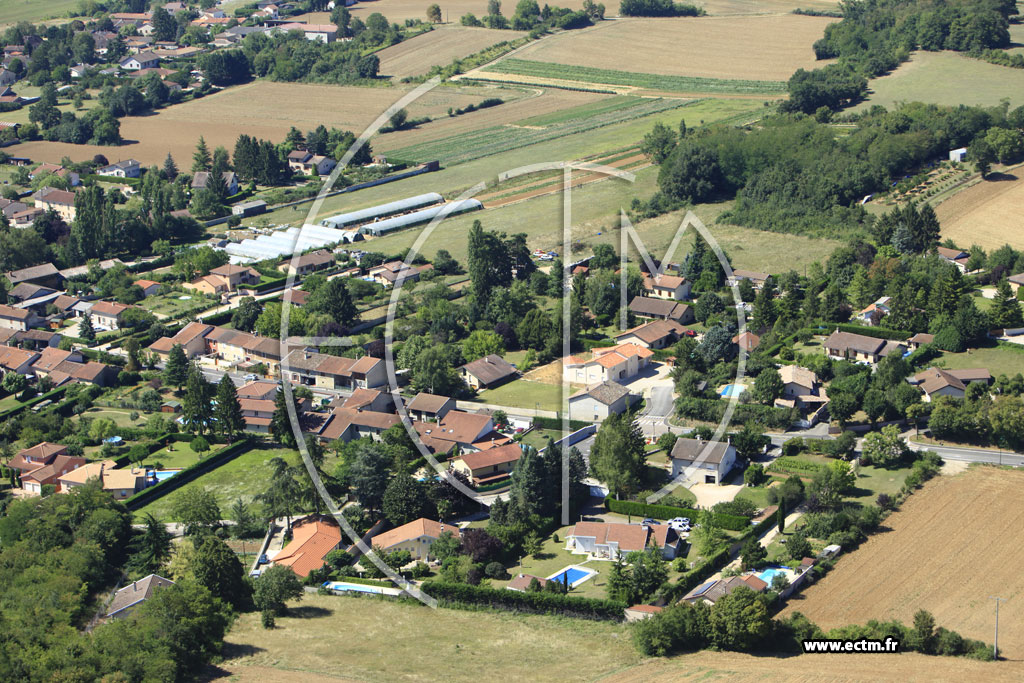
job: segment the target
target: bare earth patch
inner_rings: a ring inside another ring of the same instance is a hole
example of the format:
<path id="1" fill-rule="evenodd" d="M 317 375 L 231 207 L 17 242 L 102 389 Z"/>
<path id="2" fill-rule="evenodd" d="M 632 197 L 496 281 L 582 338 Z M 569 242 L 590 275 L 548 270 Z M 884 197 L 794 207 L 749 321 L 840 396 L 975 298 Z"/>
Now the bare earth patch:
<path id="1" fill-rule="evenodd" d="M 1020 180 L 1024 172 L 1024 167 L 1020 167 L 978 183 L 957 193 L 937 206 L 936 213 L 942 227 L 942 236 L 966 247 L 975 244 L 979 245 L 991 251 L 1007 244 L 1019 249 L 1024 248 L 1024 234 L 1022 230 L 1021 207 L 1024 203 L 1024 181 Z"/>
<path id="2" fill-rule="evenodd" d="M 440 28 L 387 48 L 376 53 L 380 60 L 380 74 L 398 79 L 425 74 L 434 66 L 447 65 L 456 59 L 460 59 L 498 43 L 515 39 L 525 34 L 517 31 L 453 26 Z"/>

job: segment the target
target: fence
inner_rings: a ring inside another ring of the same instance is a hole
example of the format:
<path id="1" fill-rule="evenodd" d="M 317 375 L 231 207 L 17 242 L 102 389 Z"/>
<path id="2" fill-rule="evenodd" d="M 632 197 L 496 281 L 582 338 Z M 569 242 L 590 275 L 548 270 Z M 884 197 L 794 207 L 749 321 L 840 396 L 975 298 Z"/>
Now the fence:
<path id="1" fill-rule="evenodd" d="M 174 491 L 204 474 L 232 460 L 239 455 L 251 449 L 253 445 L 251 438 L 247 437 L 242 440 L 217 451 L 200 461 L 184 469 L 172 477 L 143 490 L 133 495 L 125 501 L 125 505 L 129 511 L 134 511 Z"/>

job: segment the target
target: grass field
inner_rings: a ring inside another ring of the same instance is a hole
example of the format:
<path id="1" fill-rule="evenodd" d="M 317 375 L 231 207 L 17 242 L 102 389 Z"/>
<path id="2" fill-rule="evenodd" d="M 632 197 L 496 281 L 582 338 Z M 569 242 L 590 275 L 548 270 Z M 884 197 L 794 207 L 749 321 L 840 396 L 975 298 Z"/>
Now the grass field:
<path id="1" fill-rule="evenodd" d="M 990 251 L 1007 244 L 1019 249 L 1024 248 L 1024 233 L 1020 229 L 1020 208 L 1024 201 L 1024 167 L 1018 167 L 1008 172 L 991 176 L 989 180 L 982 181 L 956 193 L 935 207 L 942 229 L 942 237 L 967 246 L 977 244 Z"/>
<path id="2" fill-rule="evenodd" d="M 957 631 L 963 636 L 991 641 L 994 627 L 993 605 L 987 596 L 998 595 L 1011 600 L 1005 607 L 1014 610 L 1024 587 L 1024 579 L 1014 558 L 1024 542 L 1024 510 L 1018 504 L 1024 477 L 1022 472 L 977 466 L 957 476 L 944 476 L 928 483 L 883 523 L 886 530 L 873 536 L 855 552 L 841 556 L 835 568 L 824 579 L 804 590 L 799 598 L 791 599 L 783 614 L 799 611 L 824 628 L 876 619 L 899 619 L 909 624 L 917 609 L 927 609 L 935 616 L 937 624 Z M 1000 646 L 1007 658 L 1019 660 L 1024 653 L 1024 621 L 1011 616 L 1000 621 Z"/>
<path id="3" fill-rule="evenodd" d="M 305 132 L 320 124 L 354 131 L 357 135 L 378 116 L 410 89 L 406 86 L 372 88 L 256 81 L 227 89 L 200 99 L 169 107 L 149 116 L 129 117 L 121 119 L 121 136 L 131 143 L 115 147 L 80 145 L 38 141 L 19 145 L 18 154 L 41 160 L 59 161 L 66 154 L 76 161 L 90 159 L 96 154 L 103 154 L 112 162 L 118 159 L 135 158 L 146 164 L 161 164 L 169 151 L 181 167 L 187 167 L 200 135 L 204 136 L 210 149 L 222 145 L 232 150 L 239 134 L 243 133 L 280 143 L 292 125 Z M 443 115 L 449 107 L 462 107 L 488 96 L 494 89 L 466 87 L 444 87 L 428 93 L 407 108 L 410 118 Z"/>
<path id="4" fill-rule="evenodd" d="M 965 659 L 906 654 L 771 656 L 706 651 L 669 658 L 641 658 L 632 647 L 628 626 L 544 616 L 429 608 L 368 598 L 305 595 L 303 601 L 290 603 L 288 615 L 278 618 L 276 629 L 263 629 L 257 612 L 240 615 L 225 639 L 224 660 L 208 671 L 210 679 L 228 676 L 237 681 L 271 683 L 317 683 L 376 680 L 419 680 L 479 681 L 483 665 L 488 679 L 507 681 L 648 681 L 652 683 L 726 681 L 742 683 L 792 681 L 833 683 L 890 680 L 962 680 L 1016 681 L 1024 674 L 1021 662 L 984 663 Z M 567 653 L 585 653 L 585 663 Z"/>
<path id="5" fill-rule="evenodd" d="M 482 74 L 494 73 L 509 74 L 528 79 L 532 77 L 569 81 L 598 86 L 602 85 L 625 86 L 630 88 L 685 93 L 780 95 L 785 92 L 785 82 L 780 80 L 760 80 L 705 78 L 688 76 L 641 73 L 584 66 L 572 66 L 550 62 L 532 61 L 516 58 L 506 58 L 481 70 Z"/>
<path id="6" fill-rule="evenodd" d="M 36 23 L 46 19 L 56 18 L 66 16 L 67 12 L 81 6 L 79 0 L 0 0 L 0 26 L 12 25 L 24 21 Z"/>
<path id="7" fill-rule="evenodd" d="M 380 75 L 391 76 L 397 79 L 425 74 L 434 66 L 447 65 L 456 59 L 460 59 L 498 43 L 520 37 L 525 34 L 517 31 L 453 26 L 436 29 L 385 49 L 376 53 L 380 60 Z"/>
<path id="8" fill-rule="evenodd" d="M 877 104 L 890 108 L 900 102 L 920 102 L 950 105 L 998 105 L 1003 98 L 1009 99 L 1011 108 L 1024 104 L 1024 70 L 995 65 L 950 52 L 915 52 L 910 59 L 888 75 L 869 81 L 869 98 L 854 109 L 863 110 Z"/>
<path id="9" fill-rule="evenodd" d="M 147 466 L 152 466 L 158 463 L 165 468 L 185 468 L 198 462 L 199 456 L 191 447 L 189 442 L 172 442 L 170 445 L 152 453 L 141 463 Z M 221 447 L 213 444 L 212 449 Z"/>
<path id="10" fill-rule="evenodd" d="M 599 112 L 590 111 L 574 117 L 573 112 L 561 112 L 558 116 L 564 120 L 541 127 L 505 126 L 492 126 L 394 150 L 394 154 L 397 158 L 409 161 L 420 162 L 438 159 L 444 164 L 456 164 L 591 130 L 649 116 L 691 104 L 693 100 L 650 98 L 630 98 L 637 101 Z"/>
<path id="11" fill-rule="evenodd" d="M 949 369 L 987 368 L 995 378 L 1002 373 L 1011 377 L 1018 373 L 1024 373 L 1024 348 L 1019 349 L 996 346 L 975 348 L 962 353 L 943 352 L 941 359 L 941 367 Z"/>
<path id="12" fill-rule="evenodd" d="M 516 54 L 519 59 L 573 66 L 647 73 L 673 77 L 681 75 L 704 78 L 779 81 L 787 80 L 798 68 L 813 69 L 828 63 L 815 61 L 812 43 L 822 37 L 825 27 L 835 19 L 784 14 L 780 15 L 653 19 L 626 19 L 600 24 L 595 28 L 577 32 L 568 32 L 534 43 Z M 615 81 L 607 81 L 619 85 L 634 85 Z"/>
<path id="13" fill-rule="evenodd" d="M 269 462 L 273 457 L 285 457 L 293 464 L 298 461 L 296 451 L 281 448 L 252 449 L 238 456 L 229 462 L 201 476 L 174 492 L 158 499 L 138 510 L 137 514 L 148 512 L 162 520 L 169 520 L 171 509 L 176 496 L 182 491 L 189 488 L 207 488 L 213 492 L 222 511 L 228 510 L 233 502 L 239 498 L 251 503 L 255 496 L 265 490 L 271 472 Z M 179 448 L 183 444 L 176 444 L 175 449 Z"/>
<path id="14" fill-rule="evenodd" d="M 477 399 L 481 402 L 490 404 L 531 409 L 538 408 L 542 410 L 558 411 L 562 409 L 562 389 L 560 385 L 521 379 L 517 379 L 494 389 L 485 390 L 479 393 Z"/>

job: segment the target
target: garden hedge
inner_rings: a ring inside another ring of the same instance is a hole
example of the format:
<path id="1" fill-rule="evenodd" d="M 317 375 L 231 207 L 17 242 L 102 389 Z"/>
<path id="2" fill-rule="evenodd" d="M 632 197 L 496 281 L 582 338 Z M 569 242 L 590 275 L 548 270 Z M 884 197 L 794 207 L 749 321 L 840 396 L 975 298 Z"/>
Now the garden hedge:
<path id="1" fill-rule="evenodd" d="M 137 510 L 145 505 L 174 491 L 209 471 L 214 469 L 230 461 L 242 453 L 251 449 L 254 443 L 251 437 L 244 437 L 242 440 L 216 451 L 194 464 L 184 469 L 174 476 L 136 493 L 125 501 L 125 505 L 129 511 Z"/>
<path id="2" fill-rule="evenodd" d="M 853 333 L 876 338 L 902 341 L 907 339 L 912 336 L 913 332 L 880 327 L 871 327 L 848 323 L 823 323 L 823 326 L 833 331 L 836 329 L 843 332 Z"/>
<path id="3" fill-rule="evenodd" d="M 562 430 L 562 420 L 558 418 L 536 417 L 533 420 L 534 427 L 537 428 L 551 430 Z M 578 420 L 569 420 L 570 431 L 574 432 L 592 424 L 587 422 Z"/>
<path id="4" fill-rule="evenodd" d="M 466 584 L 429 581 L 422 584 L 421 589 L 441 603 L 475 605 L 506 610 L 545 614 L 557 614 L 580 618 L 621 621 L 624 615 L 625 603 L 608 600 L 577 597 L 558 593 L 542 592 L 523 592 L 474 586 Z"/>
<path id="5" fill-rule="evenodd" d="M 0 413 L 0 420 L 5 420 L 15 416 L 26 409 L 31 407 L 48 399 L 55 402 L 59 398 L 65 393 L 67 387 L 59 387 L 43 394 L 38 395 L 31 399 Z"/>

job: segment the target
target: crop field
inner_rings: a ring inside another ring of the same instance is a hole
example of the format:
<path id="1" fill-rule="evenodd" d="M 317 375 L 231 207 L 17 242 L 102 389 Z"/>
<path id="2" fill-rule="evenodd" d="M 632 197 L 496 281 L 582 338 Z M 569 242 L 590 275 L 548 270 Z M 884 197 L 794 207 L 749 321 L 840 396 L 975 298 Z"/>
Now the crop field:
<path id="1" fill-rule="evenodd" d="M 23 21 L 37 23 L 43 20 L 65 16 L 69 10 L 77 8 L 80 4 L 79 0 L 0 0 L 0 26 L 10 25 Z"/>
<path id="2" fill-rule="evenodd" d="M 839 10 L 839 0 L 695 0 L 693 4 L 704 8 L 709 16 L 724 16 L 777 14 L 789 13 L 798 8 L 802 8 L 810 10 Z"/>
<path id="3" fill-rule="evenodd" d="M 1024 579 L 1014 558 L 1024 542 L 1024 511 L 1019 504 L 1020 491 L 1024 483 L 1024 472 L 988 467 L 974 467 L 959 475 L 939 477 L 911 496 L 901 509 L 885 521 L 886 532 L 875 535 L 851 554 L 841 556 L 835 568 L 822 580 L 806 589 L 797 599 L 790 601 L 783 614 L 799 611 L 825 629 L 852 623 L 863 623 L 870 619 L 899 619 L 908 625 L 919 608 L 932 612 L 938 625 L 958 631 L 961 635 L 991 642 L 994 625 L 993 603 L 987 596 L 997 595 L 1007 599 L 1006 611 L 1014 611 L 1000 622 L 1000 648 L 1008 658 L 1019 661 L 1024 653 L 1024 621 L 1016 617 Z"/>
<path id="4" fill-rule="evenodd" d="M 1015 54 L 1024 54 L 1024 24 L 1019 23 L 1009 24 L 1009 32 L 1011 43 L 1011 47 L 1006 51 Z"/>
<path id="5" fill-rule="evenodd" d="M 687 76 L 641 73 L 512 58 L 507 58 L 484 68 L 479 73 L 508 74 L 528 79 L 534 77 L 595 85 L 623 86 L 632 89 L 643 89 L 668 92 L 760 95 L 781 94 L 785 92 L 785 81 L 706 78 Z"/>
<path id="6" fill-rule="evenodd" d="M 1011 108 L 1024 104 L 1024 71 L 988 63 L 950 52 L 915 52 L 910 59 L 890 74 L 869 81 L 869 95 L 866 101 L 857 106 L 855 110 L 867 109 L 877 103 L 891 109 L 896 103 L 917 101 L 955 106 L 959 104 L 996 106 L 1004 98 L 1009 99 Z"/>
<path id="7" fill-rule="evenodd" d="M 425 12 L 428 5 L 419 0 L 374 0 L 366 2 L 358 2 L 349 8 L 353 18 L 359 18 L 364 21 L 372 13 L 382 13 L 390 22 L 402 24 L 408 19 L 426 20 Z M 452 0 L 441 4 L 442 17 L 448 25 L 458 25 L 461 17 L 467 13 L 474 13 L 479 19 L 487 14 L 487 3 L 483 0 Z M 558 6 L 577 10 L 582 8 L 584 0 L 561 0 Z M 618 1 L 605 2 L 606 14 L 610 16 L 618 13 Z M 511 17 L 515 8 L 515 3 L 504 2 L 502 6 L 502 14 Z"/>
<path id="8" fill-rule="evenodd" d="M 812 44 L 823 35 L 825 27 L 836 19 L 785 14 L 781 15 L 658 19 L 625 19 L 598 25 L 597 29 L 564 33 L 533 43 L 516 54 L 517 59 L 591 69 L 608 69 L 676 77 L 680 76 L 751 81 L 785 81 L 799 68 L 813 69 L 828 62 L 816 62 Z M 608 76 L 585 77 L 585 73 L 567 72 L 561 77 L 600 83 L 670 89 L 679 89 L 671 84 L 660 81 L 650 84 L 602 80 Z M 748 92 L 745 86 L 738 92 Z"/>
<path id="9" fill-rule="evenodd" d="M 445 65 L 503 41 L 515 39 L 525 34 L 517 31 L 453 26 L 436 29 L 380 51 L 376 53 L 380 60 L 380 74 L 393 77 L 397 79 L 425 74 L 434 66 Z"/>
<path id="10" fill-rule="evenodd" d="M 1024 203 L 1024 167 L 1019 167 L 1010 171 L 980 182 L 958 192 L 938 205 L 935 210 L 941 225 L 943 238 L 951 238 L 958 244 L 966 246 L 977 244 L 991 251 L 1007 244 L 1019 249 L 1024 248 L 1024 234 L 1021 230 L 1021 207 Z"/>
<path id="11" fill-rule="evenodd" d="M 154 115 L 121 118 L 121 136 L 130 143 L 116 147 L 80 145 L 40 141 L 19 145 L 18 153 L 35 159 L 57 161 L 66 155 L 77 161 L 90 159 L 96 154 L 103 154 L 111 161 L 135 157 L 145 165 L 162 163 L 169 151 L 181 167 L 187 166 L 201 134 L 211 149 L 221 144 L 232 151 L 238 135 L 244 133 L 276 142 L 282 141 L 289 128 L 294 125 L 304 132 L 322 124 L 359 133 L 378 116 L 410 89 L 406 86 L 373 88 L 257 81 L 161 110 Z M 410 118 L 443 115 L 449 107 L 463 107 L 489 96 L 493 89 L 465 87 L 440 88 L 425 95 L 407 108 Z"/>
<path id="12" fill-rule="evenodd" d="M 583 116 L 543 127 L 506 125 L 489 127 L 417 145 L 394 150 L 394 155 L 403 160 L 419 162 L 438 159 L 445 164 L 455 164 L 594 129 L 648 116 L 691 104 L 692 100 L 652 98 L 640 100 L 631 106 L 613 108 L 602 113 Z"/>
<path id="13" fill-rule="evenodd" d="M 720 652 L 700 652 L 669 658 L 642 659 L 632 647 L 628 627 L 618 624 L 496 612 L 437 609 L 364 597 L 321 596 L 307 593 L 300 602 L 290 602 L 287 615 L 277 618 L 277 629 L 263 629 L 257 611 L 240 615 L 226 636 L 222 662 L 210 670 L 210 679 L 231 675 L 231 680 L 273 683 L 311 683 L 365 680 L 423 680 L 440 671 L 450 681 L 480 681 L 480 661 L 486 661 L 488 679 L 508 681 L 546 680 L 575 681 L 726 681 L 744 683 L 771 681 L 837 682 L 879 680 L 878 671 L 885 671 L 889 680 L 1019 680 L 1024 671 L 1020 661 L 994 663 L 914 654 L 770 656 Z M 587 652 L 585 667 L 575 658 L 565 656 L 566 652 Z M 423 637 L 425 633 L 444 634 L 436 638 Z"/>

